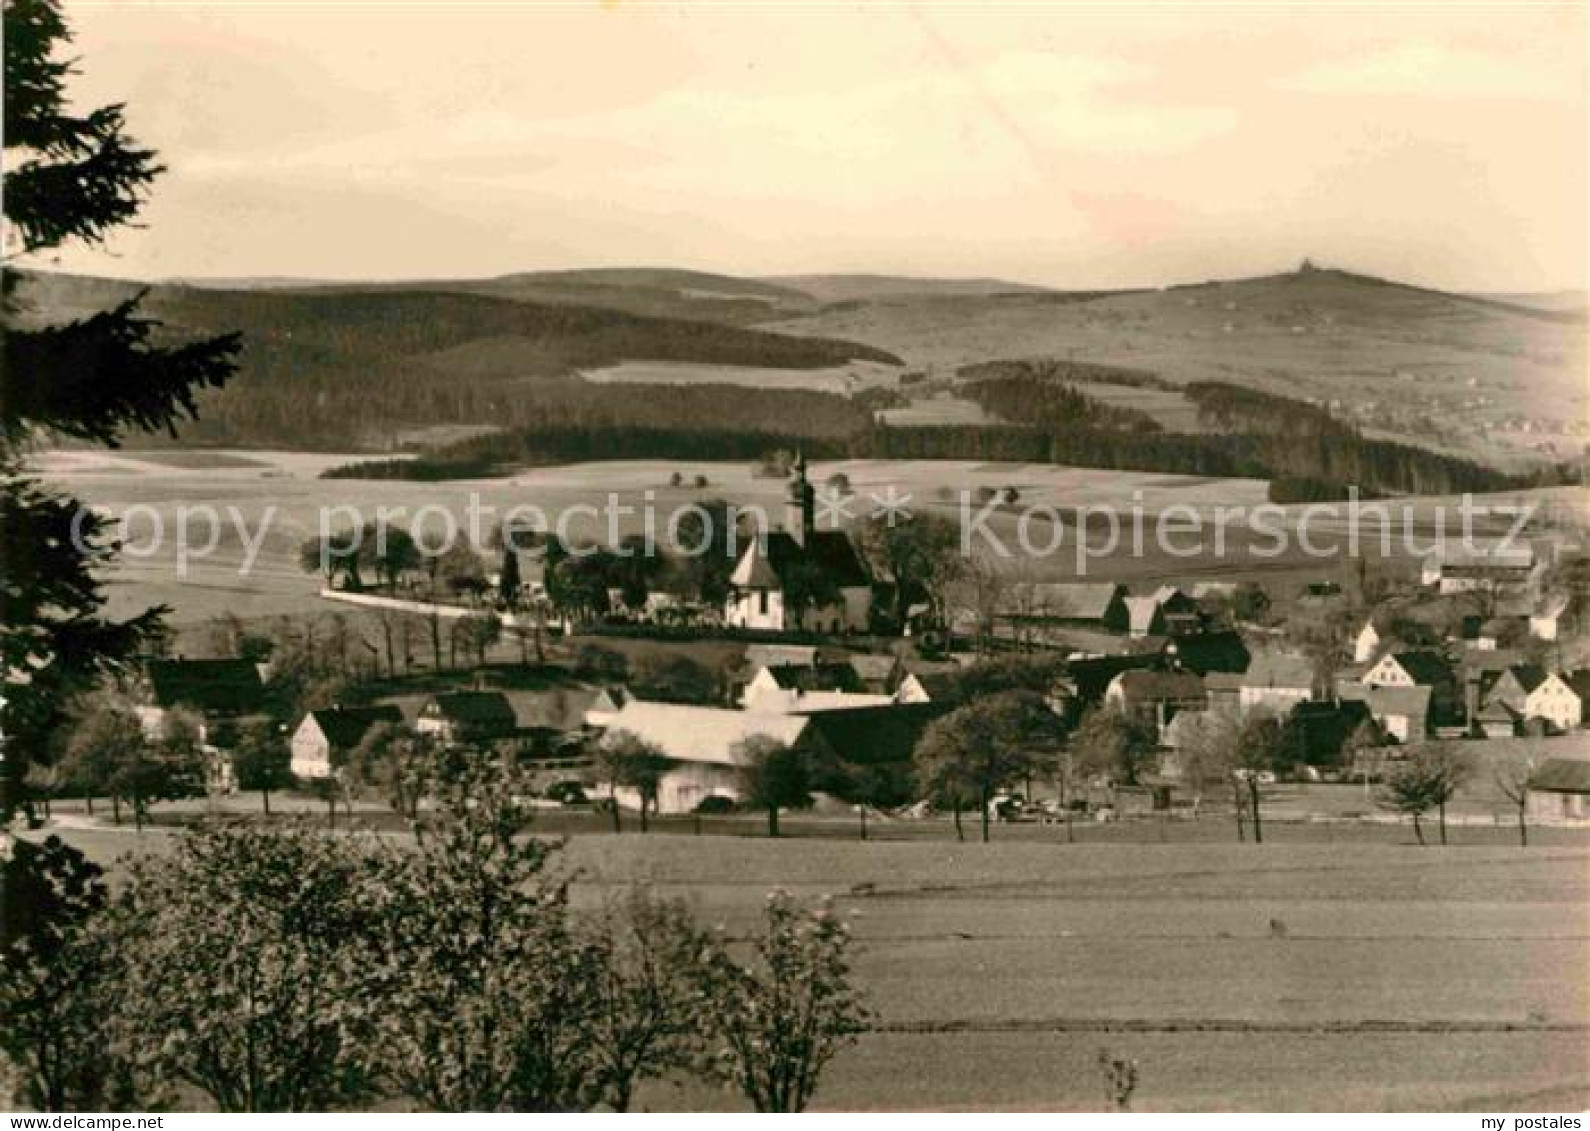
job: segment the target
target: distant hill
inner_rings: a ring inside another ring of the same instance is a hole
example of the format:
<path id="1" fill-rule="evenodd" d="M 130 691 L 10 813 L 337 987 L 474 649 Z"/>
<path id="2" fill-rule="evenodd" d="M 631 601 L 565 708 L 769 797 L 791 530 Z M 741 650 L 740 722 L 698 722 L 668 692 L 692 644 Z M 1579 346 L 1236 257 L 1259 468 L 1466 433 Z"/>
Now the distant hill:
<path id="1" fill-rule="evenodd" d="M 638 268 L 594 268 L 533 272 L 501 276 L 495 282 L 532 284 L 564 284 L 680 290 L 727 297 L 752 297 L 775 301 L 800 301 L 803 297 L 802 291 L 763 280 L 674 268 Z"/>
<path id="2" fill-rule="evenodd" d="M 426 291 L 405 287 L 226 290 L 159 284 L 148 289 L 143 309 L 173 336 L 197 336 L 239 329 L 245 341 L 241 372 L 227 388 L 205 397 L 200 423 L 185 430 L 183 438 L 205 442 L 343 447 L 382 446 L 384 437 L 417 426 L 471 424 L 511 425 L 544 418 L 561 403 L 578 403 L 587 416 L 610 416 L 640 399 L 633 390 L 585 385 L 574 376 L 578 370 L 635 359 L 786 369 L 819 369 L 861 360 L 893 365 L 898 359 L 874 347 L 703 321 L 648 316 L 611 308 L 519 301 L 478 294 Z M 41 321 L 81 317 L 140 292 L 139 283 L 34 272 L 20 290 L 19 297 Z M 810 394 L 802 410 L 847 419 L 855 411 L 841 398 Z M 536 386 L 562 387 L 564 396 L 534 392 Z"/>
<path id="3" fill-rule="evenodd" d="M 1532 308 L 1547 311 L 1576 313 L 1582 316 L 1590 309 L 1590 292 L 1570 289 L 1546 292 L 1522 292 L 1478 294 L 1473 297 L 1520 307 Z"/>
<path id="4" fill-rule="evenodd" d="M 430 279 L 391 281 L 358 281 L 273 278 L 222 280 L 178 280 L 173 283 L 208 290 L 287 290 L 316 293 L 384 291 L 475 294 L 533 303 L 598 307 L 653 317 L 681 318 L 735 325 L 747 325 L 814 311 L 821 304 L 802 292 L 758 280 L 673 268 L 593 268 L 519 273 L 478 279 Z"/>
<path id="5" fill-rule="evenodd" d="M 1063 291 L 994 279 L 937 279 L 865 274 L 804 275 L 751 279 L 673 268 L 601 268 L 517 273 L 488 279 L 311 284 L 285 279 L 155 285 L 146 308 L 180 332 L 244 331 L 248 342 L 243 378 L 218 398 L 195 434 L 212 443 L 294 442 L 378 447 L 413 429 L 444 425 L 499 425 L 536 411 L 628 420 L 646 386 L 575 391 L 572 375 L 627 361 L 751 367 L 752 375 L 722 376 L 757 388 L 757 412 L 776 416 L 776 400 L 822 435 L 842 434 L 872 407 L 903 424 L 978 419 L 977 408 L 956 393 L 962 367 L 997 361 L 1046 358 L 1129 370 L 1154 380 L 1100 391 L 1110 403 L 1141 410 L 1171 432 L 1187 430 L 1193 410 L 1176 388 L 1196 381 L 1226 382 L 1321 405 L 1363 432 L 1513 469 L 1579 456 L 1590 439 L 1584 308 L 1567 295 L 1453 294 L 1340 270 L 1306 267 L 1295 272 L 1139 290 Z M 855 361 L 883 363 L 863 384 L 873 401 L 779 399 L 754 377 L 754 369 L 816 370 Z M 36 274 L 24 295 L 53 317 L 88 314 L 138 291 L 140 283 Z M 689 403 L 697 409 L 715 394 L 696 394 Z M 695 371 L 691 382 L 719 379 Z M 350 420 L 366 430 L 350 438 Z"/>
<path id="6" fill-rule="evenodd" d="M 770 329 L 863 341 L 901 356 L 910 368 L 948 379 L 963 365 L 1001 358 L 1053 357 L 1145 370 L 1175 384 L 1208 380 L 1232 382 L 1326 405 L 1366 430 L 1509 466 L 1579 453 L 1590 436 L 1583 316 L 1485 296 L 1456 295 L 1337 270 L 1309 269 L 1291 273 L 1132 292 L 976 294 L 899 296 L 829 307 L 816 313 L 767 325 Z"/>
<path id="7" fill-rule="evenodd" d="M 956 297 L 1051 292 L 1050 288 L 989 278 L 943 279 L 866 274 L 814 274 L 765 277 L 762 282 L 792 289 L 823 303 L 840 303 L 887 300 L 905 297 Z"/>

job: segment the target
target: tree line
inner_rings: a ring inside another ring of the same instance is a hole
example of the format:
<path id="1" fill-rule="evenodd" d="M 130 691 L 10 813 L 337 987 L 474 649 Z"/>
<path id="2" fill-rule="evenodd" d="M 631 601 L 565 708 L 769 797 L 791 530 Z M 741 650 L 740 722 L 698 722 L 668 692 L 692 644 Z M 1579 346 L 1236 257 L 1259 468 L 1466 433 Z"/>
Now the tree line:
<path id="1" fill-rule="evenodd" d="M 100 869 L 57 839 L 18 843 L 4 865 L 5 911 L 0 946 L 0 1046 L 28 1103 L 47 1111 L 199 1106 L 227 1111 L 315 1111 L 397 1102 L 437 1111 L 624 1111 L 642 1082 L 697 1077 L 735 1090 L 757 1111 L 800 1111 L 809 1103 L 825 1066 L 866 1026 L 869 1013 L 848 964 L 849 931 L 824 903 L 804 907 L 782 892 L 770 896 L 760 928 L 744 941 L 700 927 L 684 904 L 638 893 L 587 912 L 572 909 L 561 842 L 526 835 L 528 814 L 514 799 L 528 794 L 510 766 L 493 762 L 437 789 L 416 842 L 330 836 L 304 827 L 209 823 L 186 829 L 171 852 L 135 859 L 113 895 Z"/>
<path id="2" fill-rule="evenodd" d="M 758 390 L 755 396 L 710 386 L 624 386 L 632 407 L 660 398 L 670 405 L 665 415 L 629 422 L 613 418 L 564 426 L 554 410 L 536 425 L 439 445 L 417 459 L 355 463 L 326 473 L 337 477 L 432 479 L 500 473 L 514 467 L 608 458 L 750 460 L 771 449 L 801 446 L 811 458 L 1009 461 L 1205 476 L 1280 479 L 1303 486 L 1280 501 L 1342 496 L 1350 484 L 1371 495 L 1482 492 L 1543 485 L 1563 478 L 1556 471 L 1514 476 L 1472 461 L 1392 441 L 1366 438 L 1339 422 L 1320 427 L 1320 411 L 1305 402 L 1269 397 L 1270 412 L 1302 422 L 1271 426 L 1268 417 L 1212 399 L 1218 419 L 1231 421 L 1230 431 L 1172 434 L 1139 410 L 1112 408 L 1066 385 L 1035 377 L 1007 377 L 966 384 L 965 394 L 1008 424 L 891 426 L 832 394 Z M 824 405 L 815 413 L 786 412 L 792 395 L 803 405 Z"/>

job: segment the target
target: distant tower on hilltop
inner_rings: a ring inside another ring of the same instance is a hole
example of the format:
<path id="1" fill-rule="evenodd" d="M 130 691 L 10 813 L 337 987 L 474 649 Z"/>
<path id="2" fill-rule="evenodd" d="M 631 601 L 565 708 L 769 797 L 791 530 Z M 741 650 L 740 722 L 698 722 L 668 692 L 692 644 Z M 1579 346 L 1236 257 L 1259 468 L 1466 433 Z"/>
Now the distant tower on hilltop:
<path id="1" fill-rule="evenodd" d="M 807 465 L 803 454 L 798 452 L 793 465 L 788 487 L 785 526 L 787 531 L 796 542 L 805 547 L 815 526 L 815 492 L 807 479 Z"/>

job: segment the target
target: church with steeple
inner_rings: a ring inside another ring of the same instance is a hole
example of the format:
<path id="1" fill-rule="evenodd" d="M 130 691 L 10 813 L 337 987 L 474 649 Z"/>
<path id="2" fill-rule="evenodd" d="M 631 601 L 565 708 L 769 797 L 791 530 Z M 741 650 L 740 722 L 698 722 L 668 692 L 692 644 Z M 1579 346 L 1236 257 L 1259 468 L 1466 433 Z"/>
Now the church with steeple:
<path id="1" fill-rule="evenodd" d="M 815 491 L 808 479 L 805 458 L 798 454 L 790 476 L 782 526 L 760 533 L 741 555 L 730 578 L 730 588 L 725 607 L 725 622 L 732 627 L 767 630 L 828 632 L 865 631 L 869 625 L 872 601 L 872 582 L 863 558 L 846 530 L 817 530 L 815 520 Z"/>

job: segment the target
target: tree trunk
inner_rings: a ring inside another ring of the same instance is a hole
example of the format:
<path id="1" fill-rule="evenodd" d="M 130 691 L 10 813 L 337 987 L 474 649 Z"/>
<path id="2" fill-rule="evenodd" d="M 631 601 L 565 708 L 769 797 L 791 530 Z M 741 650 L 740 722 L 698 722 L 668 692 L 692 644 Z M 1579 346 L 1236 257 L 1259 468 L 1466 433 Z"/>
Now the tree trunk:
<path id="1" fill-rule="evenodd" d="M 1423 835 L 1420 814 L 1416 812 L 1412 814 L 1413 827 L 1416 835 L 1417 842 L 1422 846 L 1426 843 Z"/>
<path id="2" fill-rule="evenodd" d="M 866 809 L 865 803 L 858 806 L 858 810 L 860 822 L 860 839 L 864 842 L 868 840 L 868 835 Z"/>
<path id="3" fill-rule="evenodd" d="M 1252 811 L 1251 815 L 1252 821 L 1254 844 L 1262 843 L 1262 827 L 1261 820 L 1259 786 L 1256 774 L 1249 777 L 1249 791 Z"/>
<path id="4" fill-rule="evenodd" d="M 780 836 L 778 819 L 779 811 L 778 806 L 768 806 L 768 820 L 769 836 L 776 839 Z"/>
<path id="5" fill-rule="evenodd" d="M 610 785 L 610 805 L 613 828 L 615 834 L 622 832 L 621 816 L 618 804 L 616 798 L 616 782 Z"/>
<path id="6" fill-rule="evenodd" d="M 1517 821 L 1521 847 L 1528 847 L 1527 819 L 1525 805 L 1520 803 L 1517 810 Z"/>
<path id="7" fill-rule="evenodd" d="M 988 843 L 990 839 L 989 794 L 986 788 L 981 791 L 980 797 L 981 831 L 981 838 L 983 843 Z"/>
<path id="8" fill-rule="evenodd" d="M 1239 843 L 1246 843 L 1246 832 L 1244 816 L 1244 800 L 1242 794 L 1242 786 L 1240 781 L 1233 778 L 1233 789 L 1234 811 L 1239 839 Z"/>
<path id="9" fill-rule="evenodd" d="M 1446 808 L 1445 801 L 1441 801 L 1438 806 L 1438 819 L 1439 839 L 1441 846 L 1447 846 L 1447 841 Z"/>
<path id="10" fill-rule="evenodd" d="M 113 823 L 118 826 L 122 824 L 121 809 L 121 795 L 112 793 L 111 798 L 113 813 Z"/>
<path id="11" fill-rule="evenodd" d="M 643 793 L 641 797 L 640 819 L 641 833 L 645 833 L 649 831 L 648 818 L 648 812 L 650 808 L 650 802 Z"/>
<path id="12" fill-rule="evenodd" d="M 271 815 L 270 802 L 270 793 L 269 789 L 261 789 L 263 812 L 267 817 Z"/>
<path id="13" fill-rule="evenodd" d="M 86 794 L 84 799 L 86 806 L 86 812 L 88 816 L 94 816 L 94 799 L 92 794 Z"/>
<path id="14" fill-rule="evenodd" d="M 959 800 L 954 803 L 953 812 L 954 827 L 956 832 L 958 841 L 964 842 L 965 838 L 962 820 L 961 807 Z"/>

